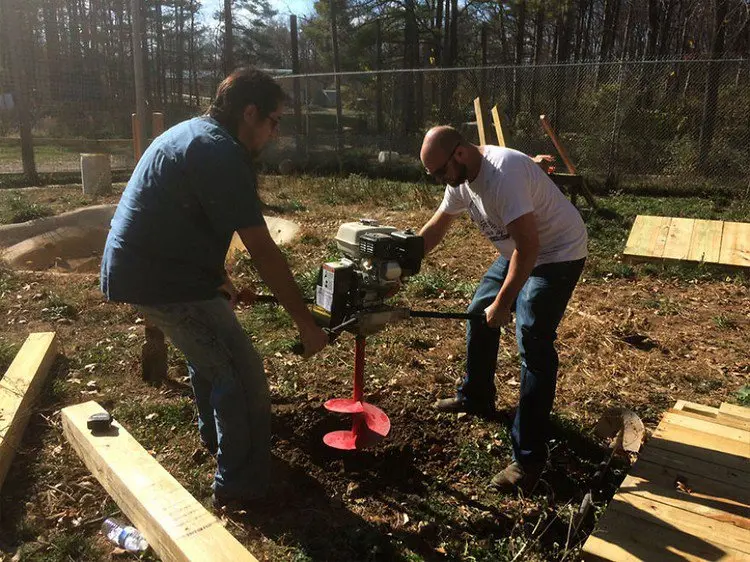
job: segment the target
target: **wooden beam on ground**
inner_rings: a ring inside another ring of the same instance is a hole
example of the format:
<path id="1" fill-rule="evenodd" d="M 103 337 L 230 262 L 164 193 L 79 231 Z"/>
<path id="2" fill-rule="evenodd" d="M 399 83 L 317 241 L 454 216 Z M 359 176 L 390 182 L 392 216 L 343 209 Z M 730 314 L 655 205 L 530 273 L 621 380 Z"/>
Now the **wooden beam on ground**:
<path id="1" fill-rule="evenodd" d="M 0 382 L 0 488 L 2 486 L 31 414 L 34 403 L 42 387 L 57 352 L 56 336 L 54 332 L 31 333 L 21 348 Z"/>
<path id="2" fill-rule="evenodd" d="M 113 430 L 103 435 L 94 435 L 85 427 L 89 415 L 105 411 L 97 402 L 91 401 L 62 409 L 63 433 L 82 460 L 125 514 L 141 532 L 164 562 L 256 562 L 255 558 L 224 528 L 219 520 L 207 510 L 186 490 L 117 422 L 113 422 Z"/>
<path id="3" fill-rule="evenodd" d="M 480 98 L 478 97 L 474 99 L 474 108 L 476 119 L 480 145 L 486 145 L 486 138 L 485 134 L 483 116 Z"/>
<path id="4" fill-rule="evenodd" d="M 497 104 L 491 110 L 494 126 L 498 140 L 498 146 L 505 147 L 506 145 L 502 128 L 501 123 L 499 111 Z"/>

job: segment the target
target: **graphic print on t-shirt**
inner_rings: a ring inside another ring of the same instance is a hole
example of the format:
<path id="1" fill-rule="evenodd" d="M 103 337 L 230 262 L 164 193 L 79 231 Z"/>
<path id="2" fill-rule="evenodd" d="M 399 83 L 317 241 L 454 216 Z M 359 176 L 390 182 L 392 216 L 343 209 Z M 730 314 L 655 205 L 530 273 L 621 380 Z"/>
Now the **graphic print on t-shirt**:
<path id="1" fill-rule="evenodd" d="M 481 211 L 476 204 L 473 198 L 469 204 L 469 214 L 471 219 L 479 227 L 481 232 L 493 243 L 509 239 L 509 235 L 504 226 L 497 225 L 491 222 Z"/>

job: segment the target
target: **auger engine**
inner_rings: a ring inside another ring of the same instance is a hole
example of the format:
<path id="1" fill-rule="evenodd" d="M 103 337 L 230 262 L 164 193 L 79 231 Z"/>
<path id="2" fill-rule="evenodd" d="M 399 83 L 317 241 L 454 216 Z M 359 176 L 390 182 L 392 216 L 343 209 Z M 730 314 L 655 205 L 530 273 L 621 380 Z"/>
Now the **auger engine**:
<path id="1" fill-rule="evenodd" d="M 363 219 L 357 222 L 344 223 L 339 227 L 335 240 L 343 256 L 339 261 L 325 263 L 319 269 L 313 314 L 320 325 L 326 328 L 338 326 L 357 316 L 358 320 L 351 331 L 361 334 L 373 333 L 388 322 L 408 317 L 402 309 L 395 309 L 384 305 L 386 299 L 397 292 L 405 279 L 418 273 L 424 256 L 424 239 L 410 230 L 398 230 L 393 227 L 380 225 L 377 220 Z"/>

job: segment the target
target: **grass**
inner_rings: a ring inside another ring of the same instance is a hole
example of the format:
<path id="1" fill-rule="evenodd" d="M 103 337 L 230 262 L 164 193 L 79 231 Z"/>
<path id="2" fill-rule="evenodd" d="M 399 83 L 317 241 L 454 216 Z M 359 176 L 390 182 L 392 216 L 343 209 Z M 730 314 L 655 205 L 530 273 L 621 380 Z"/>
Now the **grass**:
<path id="1" fill-rule="evenodd" d="M 728 200 L 724 197 L 709 199 L 698 197 L 650 197 L 631 195 L 612 195 L 596 198 L 601 207 L 599 211 L 585 209 L 582 213 L 588 229 L 590 254 L 585 275 L 590 278 L 634 278 L 642 274 L 686 280 L 708 279 L 722 279 L 728 275 L 727 270 L 721 267 L 692 263 L 650 263 L 639 265 L 625 264 L 622 260 L 622 251 L 636 215 L 650 215 L 722 220 L 747 221 L 750 216 L 750 199 Z M 747 272 L 729 271 L 730 276 L 747 281 Z"/>
<path id="2" fill-rule="evenodd" d="M 722 330 L 733 330 L 737 328 L 738 324 L 736 320 L 732 317 L 726 314 L 720 314 L 713 317 L 712 319 L 716 327 Z"/>
<path id="3" fill-rule="evenodd" d="M 48 297 L 44 308 L 41 310 L 43 318 L 52 321 L 56 321 L 65 319 L 70 320 L 74 320 L 77 318 L 78 314 L 75 306 L 67 302 L 60 297 L 53 294 Z"/>
<path id="4" fill-rule="evenodd" d="M 36 543 L 31 543 L 28 554 L 23 550 L 20 560 L 24 562 L 69 562 L 72 560 L 83 562 L 93 561 L 99 559 L 98 553 L 95 552 L 84 533 L 68 533 L 64 532 L 57 535 L 51 539 L 49 543 L 45 546 Z"/>
<path id="5" fill-rule="evenodd" d="M 531 533 L 536 522 L 562 518 L 570 490 L 555 488 L 554 500 L 533 497 L 522 500 L 486 492 L 486 481 L 510 456 L 510 442 L 505 425 L 434 413 L 429 403 L 456 390 L 453 381 L 464 372 L 464 329 L 459 323 L 435 321 L 399 322 L 368 339 L 365 391 L 368 399 L 391 417 L 393 433 L 372 452 L 336 455 L 319 444 L 325 431 L 349 427 L 350 418 L 326 413 L 320 406 L 326 399 L 351 393 L 353 338 L 348 333 L 311 360 L 303 362 L 288 352 L 298 333 L 280 307 L 261 305 L 238 310 L 240 321 L 265 359 L 273 402 L 274 454 L 292 471 L 293 501 L 259 522 L 232 521 L 227 528 L 260 559 L 297 560 L 384 559 L 383 548 L 392 548 L 392 559 L 560 560 L 560 547 Z M 733 297 L 747 299 L 747 277 L 699 265 L 625 264 L 620 256 L 634 216 L 641 213 L 747 220 L 748 202 L 692 198 L 673 199 L 615 195 L 598 198 L 604 212 L 583 211 L 591 239 L 591 258 L 559 334 L 561 374 L 556 401 L 555 465 L 566 481 L 579 482 L 598 461 L 596 445 L 583 440 L 601 410 L 614 404 L 634 409 L 651 428 L 677 398 L 715 403 L 725 399 L 748 405 L 750 390 L 726 374 L 743 368 L 748 353 L 742 336 L 749 326 Z M 66 404 L 96 398 L 199 500 L 207 498 L 214 464 L 210 457 L 196 462 L 191 454 L 199 445 L 191 390 L 168 385 L 149 387 L 137 378 L 143 329 L 131 307 L 102 304 L 94 275 L 84 279 L 0 270 L 1 314 L 13 319 L 21 309 L 32 325 L 59 330 L 68 364 L 51 379 L 40 417 L 36 415 L 17 471 L 29 479 L 25 488 L 12 479 L 6 484 L 13 502 L 28 507 L 19 515 L 6 512 L 15 544 L 24 543 L 24 560 L 97 560 L 102 541 L 95 527 L 74 528 L 69 517 L 49 522 L 45 516 L 63 512 L 93 518 L 115 510 L 101 489 L 94 490 L 95 505 L 79 501 L 88 491 L 75 485 L 90 474 L 69 449 L 57 429 L 46 424 L 51 412 Z M 439 188 L 383 180 L 265 177 L 262 190 L 264 199 L 302 224 L 302 236 L 283 250 L 304 292 L 311 296 L 320 263 L 341 257 L 331 238 L 340 223 L 368 215 L 400 228 L 422 226 L 441 199 Z M 464 217 L 400 295 L 411 308 L 464 310 L 494 251 L 481 243 L 477 229 Z M 510 409 L 518 398 L 518 361 L 513 332 L 503 335 L 498 365 L 498 408 Z M 9 198 L 17 195 L 58 212 L 83 203 L 79 187 L 0 193 L 0 214 L 9 209 Z M 3 322 L 0 337 L 0 366 L 10 361 L 30 326 Z M 251 260 L 242 255 L 233 273 L 239 285 L 260 282 Z M 659 345 L 651 350 L 629 344 L 616 334 L 622 325 L 626 336 L 650 338 Z M 180 354 L 170 351 L 172 382 L 184 382 L 177 369 Z M 51 507 L 46 502 L 56 483 L 62 483 L 70 497 L 60 493 Z M 353 482 L 368 490 L 355 498 L 343 494 Z M 92 378 L 100 388 L 95 396 L 81 395 Z M 716 350 L 711 352 L 684 342 L 696 342 Z M 705 370 L 706 361 L 721 368 Z M 697 297 L 706 307 L 692 306 Z"/>
<path id="6" fill-rule="evenodd" d="M 476 283 L 457 278 L 439 270 L 437 271 L 423 271 L 409 279 L 406 295 L 425 298 L 442 298 L 446 296 L 467 298 L 471 297 L 476 289 Z"/>
<path id="7" fill-rule="evenodd" d="M 23 222 L 52 215 L 53 211 L 49 208 L 29 201 L 23 194 L 0 194 L 0 224 L 14 224 Z"/>

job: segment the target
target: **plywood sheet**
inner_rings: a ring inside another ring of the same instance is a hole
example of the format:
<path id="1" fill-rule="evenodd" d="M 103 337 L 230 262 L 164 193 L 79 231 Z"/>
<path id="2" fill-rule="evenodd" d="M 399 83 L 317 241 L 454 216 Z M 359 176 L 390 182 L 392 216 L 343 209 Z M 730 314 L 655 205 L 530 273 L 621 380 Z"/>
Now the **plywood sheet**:
<path id="1" fill-rule="evenodd" d="M 669 217 L 660 217 L 654 216 L 638 215 L 635 220 L 625 247 L 624 254 L 629 256 L 661 259 L 665 248 L 671 220 Z"/>
<path id="2" fill-rule="evenodd" d="M 728 222 L 724 222 L 719 262 L 728 265 L 746 267 L 750 267 L 750 223 Z"/>

